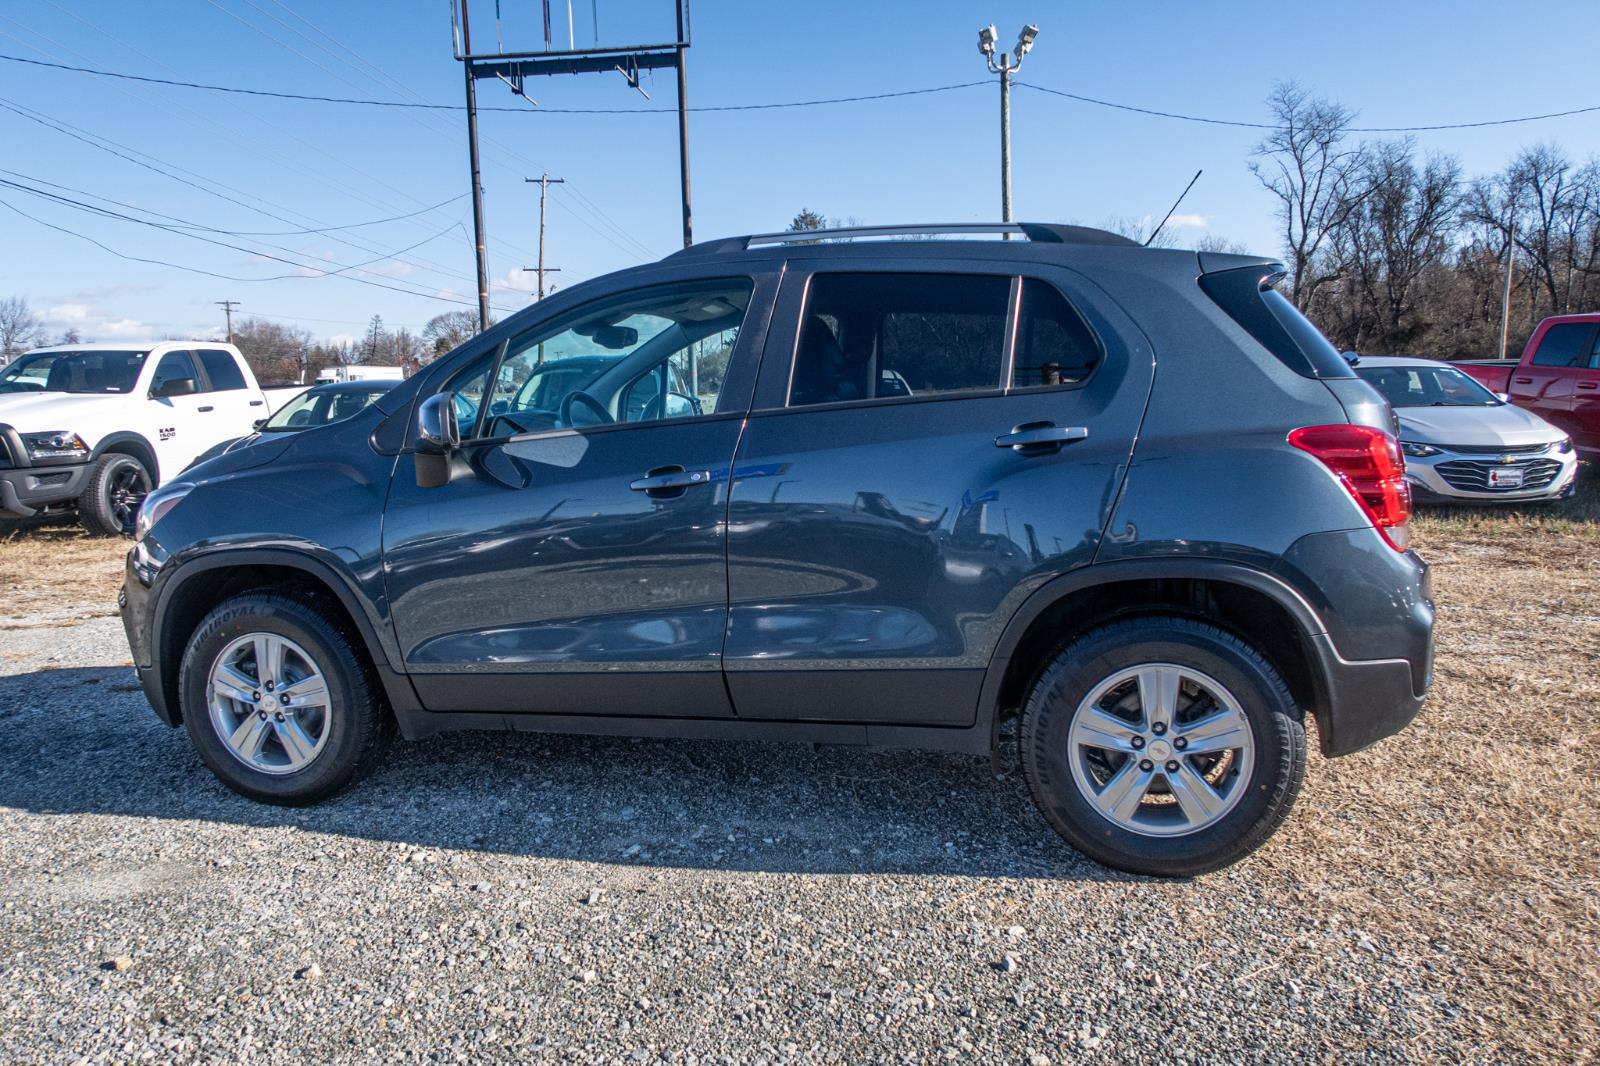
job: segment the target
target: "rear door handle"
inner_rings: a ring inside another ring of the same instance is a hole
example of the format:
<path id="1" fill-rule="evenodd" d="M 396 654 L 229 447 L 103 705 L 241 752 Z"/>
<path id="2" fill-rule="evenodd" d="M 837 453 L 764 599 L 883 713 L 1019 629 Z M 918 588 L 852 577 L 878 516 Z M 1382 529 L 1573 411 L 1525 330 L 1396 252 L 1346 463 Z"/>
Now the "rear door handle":
<path id="1" fill-rule="evenodd" d="M 689 470 L 681 466 L 674 465 L 652 469 L 643 477 L 630 482 L 630 489 L 645 492 L 656 497 L 672 497 L 680 495 L 689 487 L 711 483 L 713 479 L 710 470 Z"/>
<path id="2" fill-rule="evenodd" d="M 1524 384 L 1530 384 L 1532 381 L 1531 377 L 1519 377 L 1514 379 L 1515 383 Z"/>
<path id="3" fill-rule="evenodd" d="M 208 406 L 200 406 L 197 410 L 201 413 L 205 413 L 214 411 L 214 406 Z"/>
<path id="4" fill-rule="evenodd" d="M 1058 451 L 1064 444 L 1086 439 L 1089 431 L 1086 427 L 1059 427 L 1049 422 L 1030 422 L 1018 425 L 1009 432 L 996 437 L 994 441 L 996 447 L 1011 448 L 1018 453 L 1029 454 Z"/>
<path id="5" fill-rule="evenodd" d="M 1600 387 L 1600 383 L 1592 382 L 1581 382 L 1577 384 L 1576 388 L 1586 390 L 1593 390 Z"/>

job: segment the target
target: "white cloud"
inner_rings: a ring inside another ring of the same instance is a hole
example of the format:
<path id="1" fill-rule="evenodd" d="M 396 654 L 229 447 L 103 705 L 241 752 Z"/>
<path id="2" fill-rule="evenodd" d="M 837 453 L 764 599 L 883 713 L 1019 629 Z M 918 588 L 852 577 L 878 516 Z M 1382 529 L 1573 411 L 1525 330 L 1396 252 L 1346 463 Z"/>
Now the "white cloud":
<path id="1" fill-rule="evenodd" d="M 88 321 L 91 309 L 88 304 L 78 303 L 63 303 L 48 308 L 44 313 L 45 317 L 49 322 L 57 324 L 76 324 Z"/>
<path id="2" fill-rule="evenodd" d="M 1197 214 L 1173 214 L 1167 223 L 1168 226 L 1180 228 L 1208 228 L 1211 217 Z"/>
<path id="3" fill-rule="evenodd" d="M 115 337 L 147 337 L 154 331 L 151 326 L 139 320 L 125 318 L 111 321 L 104 321 L 98 324 L 93 328 L 93 332 L 100 335 Z"/>

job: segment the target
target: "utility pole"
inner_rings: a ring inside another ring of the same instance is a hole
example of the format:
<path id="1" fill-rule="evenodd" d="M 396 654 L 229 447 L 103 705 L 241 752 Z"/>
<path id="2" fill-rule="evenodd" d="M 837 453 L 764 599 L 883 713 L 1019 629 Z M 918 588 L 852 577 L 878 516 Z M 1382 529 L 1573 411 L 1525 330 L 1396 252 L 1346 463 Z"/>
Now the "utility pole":
<path id="1" fill-rule="evenodd" d="M 1020 67 L 1026 54 L 1030 51 L 1039 28 L 1032 24 L 1025 24 L 1011 53 L 1000 53 L 997 62 L 996 55 L 997 31 L 992 24 L 979 31 L 979 51 L 985 56 L 989 72 L 999 75 L 1001 108 L 1001 186 L 1002 222 L 1013 222 L 1011 188 L 1010 86 L 1012 77 Z"/>
<path id="2" fill-rule="evenodd" d="M 1502 305 L 1502 324 L 1500 340 L 1500 353 L 1499 357 L 1502 361 L 1507 358 L 1510 302 L 1511 298 L 1515 245 L 1515 225 L 1514 220 L 1509 227 L 1505 282 Z"/>
<path id="3" fill-rule="evenodd" d="M 234 309 L 239 306 L 238 301 L 228 300 L 214 302 L 219 306 L 224 307 L 227 323 L 227 343 L 232 344 L 234 339 L 233 335 L 232 320 L 232 314 Z"/>
<path id="4" fill-rule="evenodd" d="M 477 121 L 476 80 L 472 62 L 463 62 L 465 72 L 469 153 L 478 293 L 479 329 L 484 332 L 489 326 L 489 289 Z M 460 6 L 460 24 L 463 54 L 470 57 L 472 53 L 468 20 L 468 3 L 462 2 Z"/>
<path id="5" fill-rule="evenodd" d="M 525 178 L 525 183 L 535 183 L 540 186 L 539 217 L 538 258 L 537 272 L 538 276 L 537 289 L 537 299 L 542 300 L 545 295 L 545 275 L 547 271 L 545 263 L 546 204 L 549 184 L 562 184 L 566 179 L 549 179 L 547 172 L 537 179 Z M 559 268 L 549 268 L 549 273 L 559 272 Z"/>
<path id="6" fill-rule="evenodd" d="M 685 6 L 688 0 L 677 0 L 676 11 L 677 46 L 675 50 L 680 158 L 680 173 L 683 231 L 683 243 L 686 248 L 691 246 L 693 239 L 686 87 L 686 15 Z"/>

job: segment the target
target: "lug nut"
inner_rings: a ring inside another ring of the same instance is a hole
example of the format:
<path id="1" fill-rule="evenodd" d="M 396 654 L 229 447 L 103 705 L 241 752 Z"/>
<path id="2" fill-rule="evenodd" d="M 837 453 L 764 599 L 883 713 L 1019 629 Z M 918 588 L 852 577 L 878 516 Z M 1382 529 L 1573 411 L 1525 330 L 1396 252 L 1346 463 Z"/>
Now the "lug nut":
<path id="1" fill-rule="evenodd" d="M 252 694 L 252 700 L 259 702 L 262 697 L 262 693 L 259 691 L 254 691 Z"/>
<path id="2" fill-rule="evenodd" d="M 1131 738 L 1131 746 L 1136 750 L 1141 749 L 1145 746 L 1145 742 L 1143 738 L 1139 736 L 1135 736 Z"/>
<path id="3" fill-rule="evenodd" d="M 281 712 L 275 715 L 276 721 L 281 723 L 285 721 L 285 716 Z M 1176 764 L 1168 764 L 1171 766 L 1175 767 Z"/>
<path id="4" fill-rule="evenodd" d="M 1174 747 L 1179 750 L 1184 750 L 1187 746 L 1187 739 L 1181 736 L 1174 739 L 1173 744 Z"/>
<path id="5" fill-rule="evenodd" d="M 259 720 L 265 721 L 267 718 L 267 712 L 263 710 L 258 712 Z"/>
<path id="6" fill-rule="evenodd" d="M 1140 760 L 1139 767 L 1141 771 L 1148 772 L 1152 770 L 1154 765 L 1152 761 L 1147 759 Z"/>
<path id="7" fill-rule="evenodd" d="M 271 692 L 274 688 L 274 683 L 271 679 L 266 682 L 266 689 Z"/>
<path id="8" fill-rule="evenodd" d="M 1179 768 L 1179 763 L 1175 760 L 1170 760 L 1165 764 L 1165 768 L 1168 773 L 1176 773 Z"/>
<path id="9" fill-rule="evenodd" d="M 1159 736 L 1164 735 L 1167 731 L 1167 726 L 1163 723 L 1155 723 L 1152 728 L 1152 732 Z"/>

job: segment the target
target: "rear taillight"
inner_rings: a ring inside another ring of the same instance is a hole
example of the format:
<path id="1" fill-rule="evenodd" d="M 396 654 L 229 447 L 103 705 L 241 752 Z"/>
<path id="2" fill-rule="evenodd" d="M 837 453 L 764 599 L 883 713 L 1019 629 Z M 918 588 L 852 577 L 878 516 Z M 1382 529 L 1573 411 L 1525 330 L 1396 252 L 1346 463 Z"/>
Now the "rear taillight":
<path id="1" fill-rule="evenodd" d="M 1409 522 L 1412 504 L 1410 491 L 1404 476 L 1404 462 L 1395 436 L 1383 430 L 1361 425 L 1342 424 L 1298 428 L 1289 433 L 1288 443 L 1315 456 L 1337 475 L 1391 546 L 1403 551 L 1409 544 Z"/>

